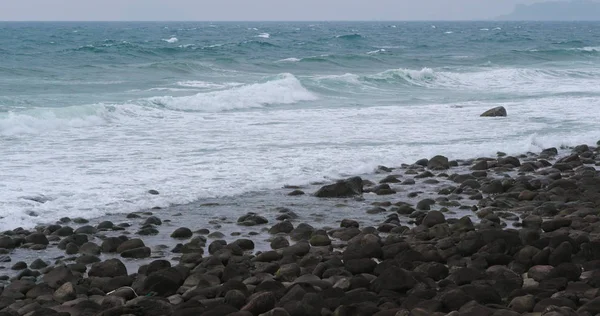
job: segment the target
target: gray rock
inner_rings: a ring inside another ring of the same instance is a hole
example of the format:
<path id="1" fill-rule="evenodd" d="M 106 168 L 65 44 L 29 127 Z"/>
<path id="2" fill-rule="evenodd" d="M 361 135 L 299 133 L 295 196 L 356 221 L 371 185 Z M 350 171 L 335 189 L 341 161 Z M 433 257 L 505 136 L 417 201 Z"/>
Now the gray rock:
<path id="1" fill-rule="evenodd" d="M 71 282 L 66 282 L 68 283 L 65 283 L 56 290 L 53 295 L 54 300 L 58 302 L 64 302 L 72 300 L 76 298 L 76 292 L 74 286 Z"/>
<path id="2" fill-rule="evenodd" d="M 282 236 L 278 236 L 274 238 L 273 239 L 270 244 L 271 248 L 275 250 L 278 249 L 285 248 L 283 247 L 288 247 L 290 244 L 287 238 Z"/>
<path id="3" fill-rule="evenodd" d="M 133 258 L 135 259 L 146 258 L 150 257 L 151 253 L 151 249 L 147 247 L 138 247 L 140 248 L 136 248 L 124 251 L 120 253 L 122 258 Z"/>
<path id="4" fill-rule="evenodd" d="M 286 233 L 286 234 L 291 232 L 294 228 L 293 224 L 290 222 L 286 220 L 286 221 L 279 222 L 274 225 L 269 229 L 269 233 L 271 234 Z"/>
<path id="5" fill-rule="evenodd" d="M 507 112 L 505 108 L 502 106 L 498 107 L 496 107 L 488 110 L 481 114 L 481 117 L 505 117 L 507 116 Z"/>
<path id="6" fill-rule="evenodd" d="M 448 158 L 444 156 L 438 155 L 429 160 L 427 166 L 429 169 L 436 170 L 444 170 L 449 169 L 450 166 Z"/>
<path id="7" fill-rule="evenodd" d="M 171 235 L 172 238 L 179 239 L 187 239 L 193 236 L 193 235 L 192 231 L 189 228 L 183 227 L 179 228 L 177 228 Z"/>
<path id="8" fill-rule="evenodd" d="M 340 181 L 334 184 L 324 186 L 318 190 L 315 194 L 316 197 L 325 198 L 335 198 L 348 197 L 357 195 L 361 195 L 363 192 L 363 180 L 359 177 L 354 177 L 344 180 Z"/>
<path id="9" fill-rule="evenodd" d="M 116 259 L 110 259 L 103 262 L 95 263 L 91 268 L 88 273 L 89 276 L 94 277 L 110 277 L 127 276 L 127 270 L 124 264 L 120 260 L 115 258 Z"/>

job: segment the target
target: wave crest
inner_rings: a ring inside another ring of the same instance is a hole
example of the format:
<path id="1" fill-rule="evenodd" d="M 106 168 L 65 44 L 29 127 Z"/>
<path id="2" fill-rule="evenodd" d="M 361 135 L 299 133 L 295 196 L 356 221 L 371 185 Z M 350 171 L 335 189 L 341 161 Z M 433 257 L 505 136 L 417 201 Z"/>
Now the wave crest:
<path id="1" fill-rule="evenodd" d="M 297 78 L 290 74 L 286 73 L 277 76 L 274 80 L 237 87 L 225 90 L 202 93 L 190 96 L 180 97 L 174 97 L 170 96 L 150 98 L 149 101 L 152 105 L 180 111 L 217 112 L 240 109 L 258 108 L 270 105 L 279 104 L 293 104 L 298 102 L 316 100 L 317 96 L 306 89 Z"/>

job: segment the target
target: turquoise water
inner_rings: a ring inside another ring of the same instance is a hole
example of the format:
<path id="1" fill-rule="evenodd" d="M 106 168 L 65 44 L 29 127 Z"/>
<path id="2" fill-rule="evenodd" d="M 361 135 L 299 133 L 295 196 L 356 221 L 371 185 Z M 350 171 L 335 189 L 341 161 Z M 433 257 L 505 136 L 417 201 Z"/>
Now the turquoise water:
<path id="1" fill-rule="evenodd" d="M 379 164 L 397 165 L 440 152 L 455 158 L 494 154 L 498 150 L 516 153 L 548 147 L 600 140 L 600 23 L 477 22 L 219 23 L 122 23 L 0 23 L 0 189 L 1 226 L 28 226 L 66 216 L 97 216 L 155 206 L 190 202 L 199 198 L 229 195 L 367 172 Z M 498 104 L 508 108 L 509 118 L 484 120 L 478 114 Z M 148 196 L 147 189 L 159 189 L 160 196 Z"/>

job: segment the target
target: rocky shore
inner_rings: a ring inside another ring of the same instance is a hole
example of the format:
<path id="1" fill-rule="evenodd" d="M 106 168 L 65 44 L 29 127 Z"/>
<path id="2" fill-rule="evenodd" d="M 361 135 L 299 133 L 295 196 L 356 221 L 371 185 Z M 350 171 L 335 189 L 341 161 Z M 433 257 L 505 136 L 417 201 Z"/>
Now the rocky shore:
<path id="1" fill-rule="evenodd" d="M 600 314 L 600 155 L 600 142 L 594 146 L 582 145 L 566 149 L 548 148 L 537 154 L 529 153 L 515 157 L 500 153 L 495 157 L 450 161 L 442 155 L 394 168 L 380 166 L 371 179 L 352 177 L 310 192 L 304 187 L 287 187 L 285 198 L 296 202 L 294 210 L 282 207 L 274 213 L 251 212 L 235 219 L 240 232 L 226 235 L 190 223 L 189 227 L 171 227 L 169 218 L 160 218 L 151 211 L 129 214 L 118 223 L 103 221 L 92 225 L 85 220 L 64 218 L 60 222 L 27 230 L 19 228 L 0 234 L 0 284 L 0 316 L 17 315 L 40 316 L 192 315 L 355 316 L 488 315 L 501 316 L 522 315 L 567 316 Z M 368 205 L 367 210 L 358 210 L 377 221 L 377 225 L 364 225 L 349 211 L 346 219 L 319 226 L 304 223 L 302 202 L 309 200 L 330 205 Z M 148 241 L 159 233 L 168 233 L 174 244 L 160 247 Z M 252 239 L 262 233 L 270 235 L 267 247 L 256 247 L 265 240 Z"/>

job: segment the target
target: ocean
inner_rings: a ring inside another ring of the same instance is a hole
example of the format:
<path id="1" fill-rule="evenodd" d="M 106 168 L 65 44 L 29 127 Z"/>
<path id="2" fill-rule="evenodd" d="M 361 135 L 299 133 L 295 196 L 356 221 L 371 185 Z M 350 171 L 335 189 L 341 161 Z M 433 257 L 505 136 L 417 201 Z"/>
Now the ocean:
<path id="1" fill-rule="evenodd" d="M 596 143 L 600 136 L 600 23 L 584 22 L 264 22 L 227 22 L 14 23 L 5 22 L 0 25 L 0 229 L 31 227 L 67 216 L 89 218 L 212 199 L 264 192 L 287 185 L 298 185 L 373 172 L 378 165 L 395 166 L 439 154 L 454 158 L 494 156 L 498 150 L 511 154 L 540 151 L 545 147 Z M 508 110 L 507 118 L 480 118 L 479 113 L 500 105 Z"/>

